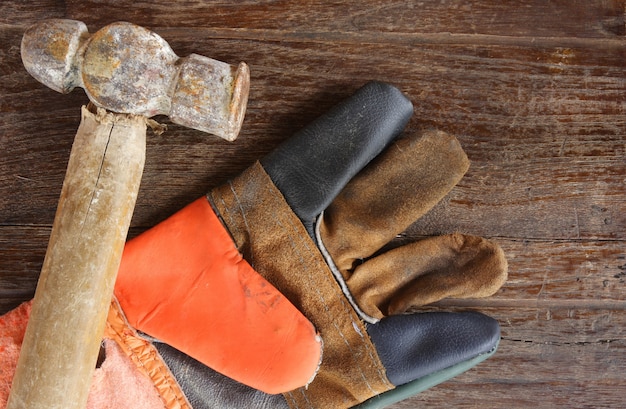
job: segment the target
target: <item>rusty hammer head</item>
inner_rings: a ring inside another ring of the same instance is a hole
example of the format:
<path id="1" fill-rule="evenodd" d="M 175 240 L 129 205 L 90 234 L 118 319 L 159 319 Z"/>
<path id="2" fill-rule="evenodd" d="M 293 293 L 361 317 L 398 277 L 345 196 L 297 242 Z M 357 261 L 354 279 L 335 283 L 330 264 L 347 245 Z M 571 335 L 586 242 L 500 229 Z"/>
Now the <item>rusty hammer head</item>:
<path id="1" fill-rule="evenodd" d="M 181 59 L 176 55 L 166 41 L 156 34 L 142 27 L 124 22 L 113 23 L 90 35 L 84 23 L 72 20 L 55 19 L 37 23 L 26 31 L 22 39 L 21 52 L 23 63 L 29 73 L 40 82 L 61 93 L 67 93 L 76 87 L 82 87 L 95 105 L 114 112 L 141 115 L 148 117 L 161 114 L 169 116 L 172 122 L 216 135 L 228 140 L 235 140 L 242 124 L 247 102 L 249 87 L 249 69 L 243 61 L 237 68 L 225 63 L 195 54 Z"/>

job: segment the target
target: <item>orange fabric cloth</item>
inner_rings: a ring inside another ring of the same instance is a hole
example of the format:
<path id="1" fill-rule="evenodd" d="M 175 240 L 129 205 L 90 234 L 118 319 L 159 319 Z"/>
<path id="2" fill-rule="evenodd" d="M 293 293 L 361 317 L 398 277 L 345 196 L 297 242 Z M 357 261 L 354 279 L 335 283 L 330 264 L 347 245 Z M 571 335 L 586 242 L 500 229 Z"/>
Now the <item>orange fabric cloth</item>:
<path id="1" fill-rule="evenodd" d="M 206 198 L 200 198 L 168 219 L 127 243 L 116 283 L 115 294 L 129 323 L 135 328 L 168 344 L 191 356 L 217 371 L 247 385 L 268 393 L 281 393 L 306 385 L 316 373 L 321 357 L 321 342 L 312 324 L 274 287 L 257 273 L 242 257 L 229 234 L 215 214 Z"/>
<path id="2" fill-rule="evenodd" d="M 106 358 L 100 367 L 95 370 L 89 394 L 87 409 L 117 409 L 121 408 L 148 409 L 166 409 L 165 404 L 150 378 L 141 373 L 119 346 L 112 339 L 105 339 Z M 6 408 L 12 382 L 31 309 L 32 302 L 29 301 L 0 317 L 0 409 Z M 167 409 L 176 407 L 169 405 Z"/>
<path id="3" fill-rule="evenodd" d="M 30 314 L 32 302 L 25 302 L 16 308 L 1 316 L 0 317 L 0 409 L 4 409 L 6 407 L 21 348 L 26 329 L 28 318 Z"/>
<path id="4" fill-rule="evenodd" d="M 87 409 L 119 409 L 123 408 L 144 409 L 168 409 L 150 379 L 139 372 L 133 363 L 115 341 L 110 339 L 104 339 L 106 358 L 100 367 L 95 371 L 88 399 Z"/>

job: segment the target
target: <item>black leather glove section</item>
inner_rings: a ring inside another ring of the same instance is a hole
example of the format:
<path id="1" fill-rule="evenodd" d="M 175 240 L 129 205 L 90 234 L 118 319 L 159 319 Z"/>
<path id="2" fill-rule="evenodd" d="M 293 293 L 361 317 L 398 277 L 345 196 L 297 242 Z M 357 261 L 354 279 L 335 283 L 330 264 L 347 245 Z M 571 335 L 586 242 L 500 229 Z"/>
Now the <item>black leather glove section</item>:
<path id="1" fill-rule="evenodd" d="M 496 348 L 500 337 L 500 328 L 498 322 L 490 317 L 476 312 L 430 312 L 405 315 L 397 315 L 384 318 L 376 324 L 367 325 L 367 330 L 387 371 L 387 377 L 396 387 L 489 352 Z"/>
<path id="2" fill-rule="evenodd" d="M 172 373 L 177 380 L 192 407 L 198 409 L 290 409 L 282 395 L 270 395 L 242 384 L 217 372 L 170 346 L 160 342 L 154 342 L 155 346 Z"/>
<path id="3" fill-rule="evenodd" d="M 260 161 L 263 167 L 312 236 L 314 219 L 326 208 L 352 177 L 383 150 L 385 146 L 403 130 L 413 113 L 413 105 L 396 87 L 380 82 L 370 82 L 358 90 L 351 96 L 317 119 L 283 143 Z"/>

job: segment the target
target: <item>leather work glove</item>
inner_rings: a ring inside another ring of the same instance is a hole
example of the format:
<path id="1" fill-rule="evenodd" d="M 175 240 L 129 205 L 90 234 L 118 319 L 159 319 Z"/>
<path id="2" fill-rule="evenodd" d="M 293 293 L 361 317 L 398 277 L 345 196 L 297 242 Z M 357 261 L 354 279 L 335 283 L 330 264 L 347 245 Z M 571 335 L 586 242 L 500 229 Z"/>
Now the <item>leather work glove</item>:
<path id="1" fill-rule="evenodd" d="M 421 391 L 469 369 L 495 352 L 499 339 L 499 325 L 495 320 L 477 312 L 432 312 L 404 314 L 415 307 L 446 297 L 484 297 L 496 292 L 506 278 L 506 259 L 498 245 L 481 238 L 459 234 L 430 238 L 389 250 L 381 249 L 446 195 L 465 173 L 469 163 L 456 138 L 439 131 L 397 138 L 412 114 L 412 105 L 395 87 L 373 81 L 305 128 L 236 178 L 206 195 L 211 207 L 228 230 L 238 250 L 251 265 L 309 318 L 321 335 L 325 347 L 318 374 L 309 385 L 278 395 L 267 394 L 230 380 L 164 342 L 154 343 L 194 409 L 215 408 L 322 408 L 383 407 Z M 158 265 L 144 243 L 136 249 L 154 270 Z M 138 269 L 121 267 L 120 276 L 123 284 L 126 275 Z M 167 257 L 179 258 L 186 253 L 181 253 Z"/>

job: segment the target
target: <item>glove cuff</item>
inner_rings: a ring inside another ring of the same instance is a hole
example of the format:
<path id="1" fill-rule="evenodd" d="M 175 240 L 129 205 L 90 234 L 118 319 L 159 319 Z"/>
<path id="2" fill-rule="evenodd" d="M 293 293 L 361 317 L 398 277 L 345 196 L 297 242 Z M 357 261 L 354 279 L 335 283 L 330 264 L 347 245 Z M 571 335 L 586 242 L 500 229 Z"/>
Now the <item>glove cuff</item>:
<path id="1" fill-rule="evenodd" d="M 105 328 L 104 337 L 114 340 L 133 363 L 139 371 L 150 379 L 167 409 L 192 409 L 178 383 L 152 343 L 141 337 L 137 333 L 128 323 L 117 300 L 113 297 L 109 311 Z"/>
<path id="2" fill-rule="evenodd" d="M 238 248 L 260 274 L 271 283 L 293 303 L 318 329 L 324 342 L 324 356 L 318 374 L 308 387 L 295 390 L 284 395 L 291 408 L 307 407 L 336 408 L 338 403 L 350 407 L 393 388 L 386 376 L 384 367 L 366 331 L 365 326 L 349 303 L 314 242 L 299 219 L 292 211 L 261 165 L 257 162 L 234 180 L 210 192 L 209 197 L 231 234 Z"/>

